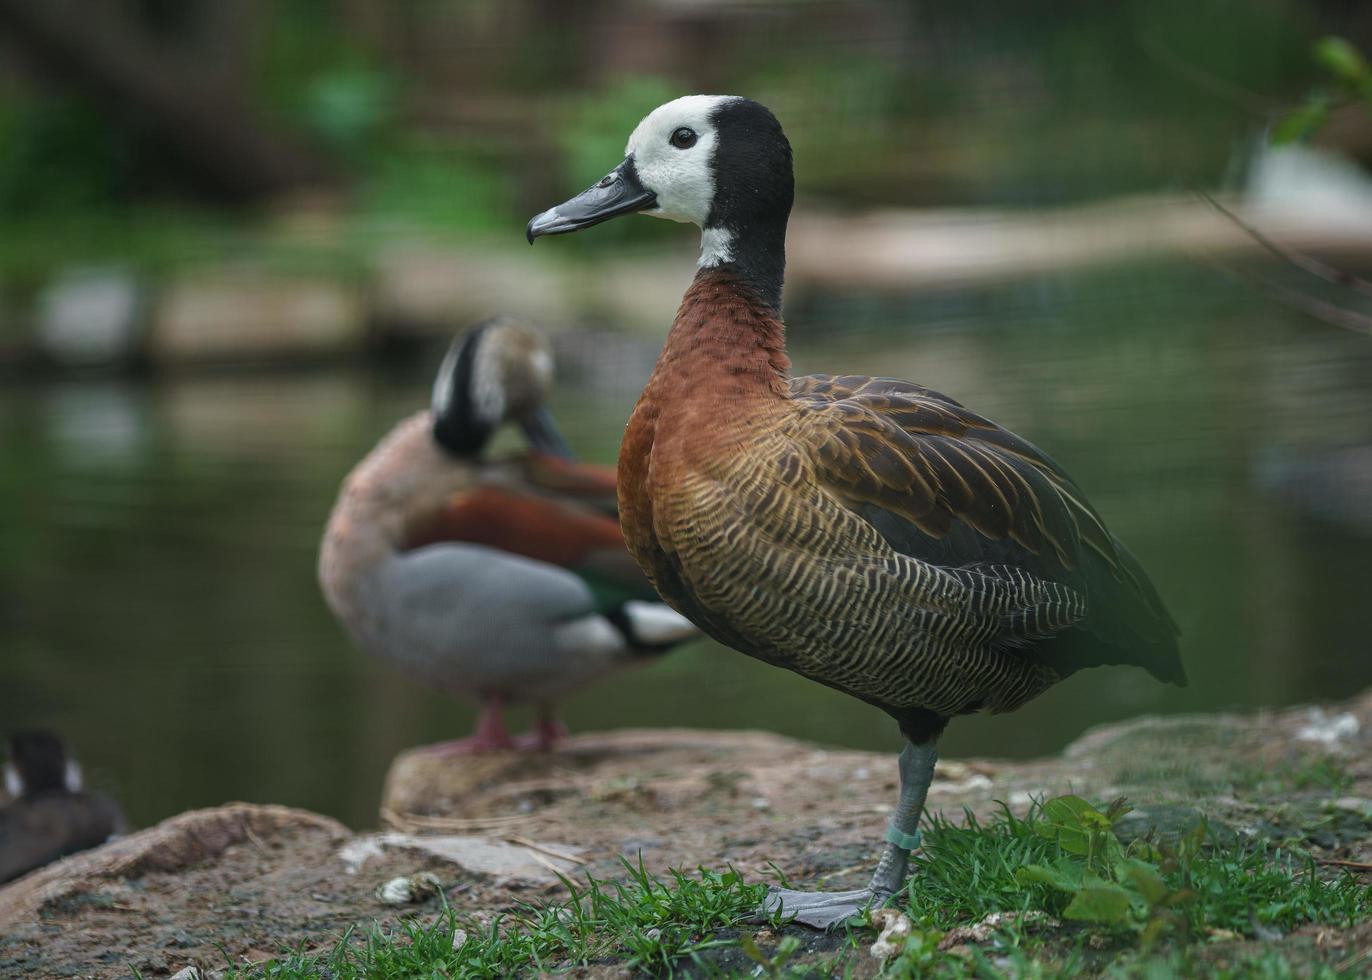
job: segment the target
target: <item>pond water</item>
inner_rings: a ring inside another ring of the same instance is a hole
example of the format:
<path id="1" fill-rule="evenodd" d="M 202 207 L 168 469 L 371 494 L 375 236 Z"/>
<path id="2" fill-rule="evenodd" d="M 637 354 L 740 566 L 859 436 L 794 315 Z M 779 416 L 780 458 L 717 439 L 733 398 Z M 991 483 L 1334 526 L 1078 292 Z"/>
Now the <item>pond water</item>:
<path id="1" fill-rule="evenodd" d="M 0 727 L 53 726 L 76 746 L 92 782 L 119 795 L 137 824 L 232 799 L 280 802 L 324 811 L 357 826 L 374 825 L 381 778 L 395 751 L 467 733 L 472 709 L 414 684 L 355 652 L 322 606 L 313 574 L 317 538 L 341 476 L 396 419 L 424 402 L 435 357 L 369 368 L 9 385 L 0 395 Z M 1042 445 L 1077 478 L 1114 531 L 1133 547 L 1182 625 L 1190 687 L 1173 689 L 1127 667 L 1082 672 L 1012 716 L 962 718 L 949 728 L 945 755 L 1026 756 L 1056 751 L 1091 725 L 1132 716 L 1343 697 L 1372 683 L 1365 619 L 1370 533 L 1326 516 L 1340 510 L 1320 503 L 1340 485 L 1322 467 L 1329 451 L 1372 444 L 1372 341 L 1284 312 L 1207 269 L 1158 266 L 919 296 L 804 296 L 787 305 L 796 370 L 891 374 L 930 383 Z M 574 731 L 644 725 L 766 729 L 834 745 L 895 749 L 895 726 L 876 709 L 703 641 L 648 666 L 596 685 L 568 701 L 565 717 Z M 661 341 L 657 335 L 570 332 L 558 337 L 562 381 L 553 406 L 573 446 L 587 459 L 612 462 L 624 421 Z"/>

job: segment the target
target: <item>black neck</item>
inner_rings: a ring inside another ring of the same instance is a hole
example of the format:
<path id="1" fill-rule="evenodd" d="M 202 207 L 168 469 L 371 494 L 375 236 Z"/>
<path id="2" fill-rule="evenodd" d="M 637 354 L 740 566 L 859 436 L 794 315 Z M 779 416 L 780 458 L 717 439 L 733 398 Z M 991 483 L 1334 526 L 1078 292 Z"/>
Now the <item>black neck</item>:
<path id="1" fill-rule="evenodd" d="M 458 457 L 469 458 L 479 456 L 491 436 L 491 430 L 473 419 L 469 414 L 446 413 L 435 418 L 432 433 L 437 444 L 448 453 Z"/>
<path id="2" fill-rule="evenodd" d="M 468 334 L 459 351 L 456 361 L 448 371 L 440 369 L 451 386 L 445 409 L 434 416 L 432 433 L 437 444 L 451 454 L 460 457 L 475 457 L 481 453 L 492 434 L 492 427 L 480 419 L 472 398 L 472 382 L 478 337 L 485 328 L 484 324 Z"/>
<path id="3" fill-rule="evenodd" d="M 785 266 L 785 249 L 786 217 L 777 222 L 753 223 L 743 230 L 733 232 L 729 248 L 731 259 L 719 266 L 729 271 L 754 290 L 761 301 L 774 311 L 780 313 Z"/>

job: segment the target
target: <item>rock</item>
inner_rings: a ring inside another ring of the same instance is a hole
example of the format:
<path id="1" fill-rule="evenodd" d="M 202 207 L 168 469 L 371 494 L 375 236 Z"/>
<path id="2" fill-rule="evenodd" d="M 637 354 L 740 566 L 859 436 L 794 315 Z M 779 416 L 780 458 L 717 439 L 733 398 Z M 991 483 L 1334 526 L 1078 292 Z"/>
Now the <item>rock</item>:
<path id="1" fill-rule="evenodd" d="M 340 838 L 351 833 L 341 823 L 324 816 L 289 807 L 236 803 L 216 808 L 193 811 L 169 819 L 153 827 L 56 862 L 0 888 L 0 930 L 33 915 L 42 905 L 88 891 L 101 879 L 134 879 L 153 872 L 174 872 L 216 858 L 230 846 L 244 841 L 267 842 L 289 831 L 317 833 Z"/>
<path id="2" fill-rule="evenodd" d="M 366 338 L 366 312 L 360 287 L 339 277 L 276 274 L 251 266 L 181 272 L 166 285 L 155 307 L 148 348 L 152 359 L 167 363 L 206 362 L 340 354 L 360 350 Z"/>
<path id="3" fill-rule="evenodd" d="M 1372 820 L 1372 799 L 1344 796 L 1333 800 L 1330 805 L 1334 808 L 1354 813 L 1368 820 Z"/>
<path id="4" fill-rule="evenodd" d="M 475 827 L 483 817 L 502 821 L 544 809 L 568 794 L 604 802 L 616 801 L 629 805 L 669 806 L 686 803 L 696 795 L 738 797 L 737 783 L 751 775 L 746 771 L 722 780 L 718 774 L 720 758 L 745 759 L 756 766 L 815 755 L 812 745 L 763 732 L 714 732 L 674 729 L 630 730 L 582 734 L 568 739 L 556 753 L 508 752 L 463 756 L 457 765 L 452 757 L 419 749 L 405 751 L 395 758 L 385 780 L 381 808 L 382 821 L 410 830 L 406 818 L 433 816 L 470 820 Z M 751 799 L 771 794 L 753 792 L 742 803 L 749 808 Z M 659 778 L 642 779 L 645 774 L 659 774 Z M 885 769 L 894 772 L 893 759 Z M 854 753 L 865 760 L 871 755 Z"/>
<path id="5" fill-rule="evenodd" d="M 72 367 L 121 366 L 132 360 L 138 348 L 140 321 L 143 310 L 143 290 L 132 271 L 119 267 L 74 268 L 63 272 L 42 290 L 36 304 L 36 338 L 39 349 L 58 363 Z"/>
<path id="6" fill-rule="evenodd" d="M 1173 846 L 1204 821 L 1211 840 L 1226 845 L 1233 845 L 1239 838 L 1239 834 L 1225 823 L 1205 814 L 1193 806 L 1159 802 L 1135 809 L 1121 817 L 1114 826 L 1116 835 L 1125 845 L 1144 837 Z"/>
<path id="7" fill-rule="evenodd" d="M 68 976 L 131 964 L 159 976 L 190 963 L 258 963 L 285 948 L 321 949 L 347 930 L 364 936 L 373 922 L 390 931 L 414 920 L 415 906 L 379 904 L 375 888 L 396 880 L 449 882 L 447 903 L 484 930 L 526 903 L 566 901 L 555 871 L 573 879 L 625 880 L 625 860 L 661 877 L 669 869 L 734 868 L 749 882 L 766 882 L 774 870 L 794 881 L 839 890 L 865 885 L 896 791 L 896 755 L 819 747 L 763 732 L 629 731 L 574 736 L 558 752 L 458 756 L 412 749 L 396 758 L 387 782 L 382 820 L 392 829 L 354 836 L 330 819 L 282 807 L 233 806 L 184 815 L 135 836 L 71 858 L 0 890 L 0 976 Z M 1235 715 L 1144 719 L 1091 731 L 1061 756 L 1024 762 L 940 762 L 929 807 L 952 821 L 993 818 L 1004 801 L 1042 799 L 1070 791 L 1100 801 L 1124 794 L 1137 810 L 1122 832 L 1183 833 L 1202 816 L 1209 825 L 1268 840 L 1297 840 L 1331 866 L 1367 860 L 1366 800 L 1372 799 L 1371 691 L 1322 714 L 1326 721 L 1352 715 L 1359 730 L 1341 741 L 1339 796 L 1322 787 L 1240 785 L 1237 773 L 1293 771 L 1330 760 L 1327 748 L 1296 736 L 1314 717 L 1305 709 Z M 967 957 L 1010 921 L 993 917 L 943 937 Z M 1361 936 L 1329 927 L 1351 947 Z"/>
<path id="8" fill-rule="evenodd" d="M 582 863 L 575 853 L 579 849 L 567 844 L 516 843 L 493 838 L 467 835 L 414 835 L 399 833 L 384 833 L 356 838 L 347 842 L 338 852 L 349 873 L 357 873 L 373 856 L 378 856 L 388 849 L 405 849 L 422 852 L 457 866 L 470 874 L 489 876 L 504 882 L 543 884 L 555 882 L 558 876 L 571 873 Z"/>

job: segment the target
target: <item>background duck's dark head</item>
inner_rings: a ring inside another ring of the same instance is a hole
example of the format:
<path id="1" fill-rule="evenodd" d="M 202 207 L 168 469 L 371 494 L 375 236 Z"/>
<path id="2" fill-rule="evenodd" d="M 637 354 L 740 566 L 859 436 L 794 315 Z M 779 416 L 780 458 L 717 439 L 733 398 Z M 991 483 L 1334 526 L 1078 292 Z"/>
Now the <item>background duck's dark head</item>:
<path id="1" fill-rule="evenodd" d="M 629 137 L 624 161 L 591 189 L 532 218 L 526 230 L 529 238 L 576 231 L 622 214 L 637 212 L 698 225 L 702 230 L 701 267 L 729 266 L 759 291 L 769 306 L 778 307 L 784 264 L 784 234 L 795 191 L 791 147 L 778 121 L 768 108 L 743 97 L 692 95 L 671 101 L 650 112 Z"/>
<path id="2" fill-rule="evenodd" d="M 535 450 L 565 458 L 571 453 L 543 404 L 553 383 L 553 359 L 547 344 L 540 334 L 508 317 L 497 317 L 476 325 L 454 340 L 437 373 L 432 394 L 433 433 L 435 439 L 446 451 L 462 457 L 474 457 L 482 451 L 500 425 L 507 421 L 518 422 Z"/>
<path id="3" fill-rule="evenodd" d="M 5 767 L 6 789 L 16 798 L 57 791 L 79 792 L 82 782 L 79 766 L 68 755 L 62 740 L 54 733 L 42 731 L 28 731 L 13 733 L 8 740 L 8 761 Z"/>

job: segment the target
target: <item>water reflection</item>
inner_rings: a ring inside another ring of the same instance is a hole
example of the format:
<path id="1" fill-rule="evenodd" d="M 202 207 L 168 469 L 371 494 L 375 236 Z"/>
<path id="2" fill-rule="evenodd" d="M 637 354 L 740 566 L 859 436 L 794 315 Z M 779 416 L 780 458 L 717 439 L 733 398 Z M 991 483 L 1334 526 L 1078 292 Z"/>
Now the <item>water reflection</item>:
<path id="1" fill-rule="evenodd" d="M 23 387 L 0 394 L 0 713 L 6 727 L 41 725 L 62 729 L 85 761 L 94 784 L 117 792 L 136 823 L 233 798 L 290 803 L 329 812 L 359 826 L 373 823 L 381 775 L 397 748 L 466 732 L 471 709 L 410 683 L 355 653 L 324 609 L 314 581 L 314 548 L 340 477 L 393 422 L 425 399 L 432 362 L 422 359 L 402 369 Z M 1282 314 L 1210 278 L 1172 269 L 1134 269 L 1116 276 L 921 299 L 800 296 L 790 309 L 796 370 L 841 370 L 902 376 L 930 383 L 1032 438 L 1068 468 L 1150 571 L 1183 627 L 1189 689 L 1164 688 L 1140 671 L 1117 669 L 1081 673 L 1014 715 L 961 720 L 949 730 L 946 753 L 1025 756 L 1055 750 L 1092 724 L 1137 714 L 1338 697 L 1372 683 L 1360 614 L 1368 566 L 1366 530 L 1310 515 L 1266 475 L 1275 459 L 1313 459 L 1323 450 L 1372 444 L 1372 342 Z M 864 704 L 703 642 L 642 670 L 612 678 L 570 700 L 566 718 L 574 730 L 634 725 L 758 727 L 834 744 L 887 748 L 897 742 L 893 723 Z M 569 333 L 558 340 L 564 379 L 553 405 L 571 442 L 586 458 L 609 461 L 658 341 Z"/>

